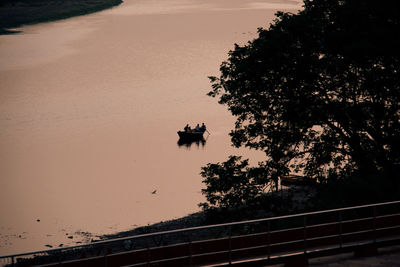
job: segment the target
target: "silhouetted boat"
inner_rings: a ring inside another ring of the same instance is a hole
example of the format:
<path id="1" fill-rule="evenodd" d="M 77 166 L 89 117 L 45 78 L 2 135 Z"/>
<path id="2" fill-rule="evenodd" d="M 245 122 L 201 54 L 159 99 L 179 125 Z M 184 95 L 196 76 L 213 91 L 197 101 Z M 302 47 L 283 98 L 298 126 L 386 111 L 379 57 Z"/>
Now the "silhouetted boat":
<path id="1" fill-rule="evenodd" d="M 177 132 L 181 140 L 189 140 L 187 141 L 195 140 L 199 140 L 203 139 L 203 135 L 205 131 L 205 130 L 196 131 L 192 130 L 194 131 L 179 131 Z"/>

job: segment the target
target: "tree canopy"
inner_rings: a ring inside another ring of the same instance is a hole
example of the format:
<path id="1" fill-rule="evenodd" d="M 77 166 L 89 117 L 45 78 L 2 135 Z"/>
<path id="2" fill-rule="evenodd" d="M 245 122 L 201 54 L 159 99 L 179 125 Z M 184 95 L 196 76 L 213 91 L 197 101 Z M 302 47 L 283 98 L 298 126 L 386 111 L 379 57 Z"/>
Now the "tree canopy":
<path id="1" fill-rule="evenodd" d="M 266 184 L 290 173 L 299 173 L 313 179 L 345 178 L 352 175 L 400 178 L 398 173 L 394 171 L 394 164 L 400 161 L 400 18 L 400 4 L 396 1 L 354 0 L 304 0 L 304 9 L 297 14 L 278 12 L 277 17 L 268 29 L 259 28 L 257 38 L 243 46 L 235 45 L 234 50 L 229 52 L 229 57 L 220 67 L 220 77 L 210 77 L 213 89 L 208 95 L 219 98 L 219 103 L 227 106 L 236 119 L 235 129 L 230 133 L 234 147 L 244 146 L 265 151 L 266 161 L 260 165 L 264 178 L 262 183 Z M 202 169 L 209 196 L 222 193 L 211 182 L 210 177 L 219 178 L 214 171 L 217 165 L 210 164 Z"/>

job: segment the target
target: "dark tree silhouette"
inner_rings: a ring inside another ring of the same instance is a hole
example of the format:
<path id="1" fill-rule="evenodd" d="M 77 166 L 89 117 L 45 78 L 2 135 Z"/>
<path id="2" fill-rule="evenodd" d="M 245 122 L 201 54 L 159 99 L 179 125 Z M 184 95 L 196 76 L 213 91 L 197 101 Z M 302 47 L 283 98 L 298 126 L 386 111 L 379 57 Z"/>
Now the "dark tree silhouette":
<path id="1" fill-rule="evenodd" d="M 239 208 L 244 205 L 249 204 L 249 200 L 253 200 L 260 196 L 268 184 L 265 179 L 265 169 L 260 167 L 256 168 L 249 166 L 248 160 L 241 161 L 241 157 L 235 156 L 231 156 L 228 161 L 221 164 L 209 164 L 202 170 L 201 175 L 205 178 L 204 182 L 208 185 L 207 188 L 202 190 L 202 191 L 209 203 L 201 203 L 200 206 L 207 210 L 207 209 L 219 207 L 222 208 Z"/>
<path id="2" fill-rule="evenodd" d="M 208 95 L 218 97 L 220 104 L 227 105 L 231 113 L 237 118 L 235 128 L 231 133 L 233 146 L 244 146 L 265 151 L 267 160 L 260 167 L 265 175 L 263 184 L 276 180 L 281 176 L 290 173 L 300 173 L 313 179 L 343 178 L 356 175 L 360 177 L 367 176 L 398 178 L 399 174 L 393 171 L 394 164 L 400 160 L 400 33 L 400 4 L 396 1 L 354 0 L 306 0 L 302 11 L 296 14 L 278 12 L 276 19 L 269 29 L 259 29 L 257 38 L 243 46 L 235 45 L 234 50 L 229 52 L 229 59 L 221 64 L 221 77 L 210 77 L 213 89 Z M 209 192 L 213 191 L 215 195 L 221 194 L 211 180 L 220 178 L 215 172 L 210 174 L 216 166 L 208 165 L 202 172 Z M 206 198 L 211 201 L 211 193 Z"/>

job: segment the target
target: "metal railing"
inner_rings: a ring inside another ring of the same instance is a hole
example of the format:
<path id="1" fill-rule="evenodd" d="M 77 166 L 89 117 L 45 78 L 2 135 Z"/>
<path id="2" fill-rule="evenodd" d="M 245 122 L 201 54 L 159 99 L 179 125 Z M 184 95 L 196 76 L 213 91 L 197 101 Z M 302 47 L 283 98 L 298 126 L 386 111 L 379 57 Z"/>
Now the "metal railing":
<path id="1" fill-rule="evenodd" d="M 168 266 L 199 265 L 218 262 L 231 264 L 246 260 L 262 260 L 265 264 L 281 261 L 286 257 L 297 255 L 315 256 L 332 253 L 338 253 L 351 250 L 364 244 L 381 245 L 391 240 L 399 240 L 400 230 L 400 201 L 389 202 L 336 209 L 236 222 L 195 227 L 152 233 L 138 235 L 69 247 L 3 256 L 0 256 L 0 266 L 26 266 L 37 265 L 50 266 L 54 265 L 73 266 L 81 264 L 81 266 L 148 266 L 157 265 Z"/>

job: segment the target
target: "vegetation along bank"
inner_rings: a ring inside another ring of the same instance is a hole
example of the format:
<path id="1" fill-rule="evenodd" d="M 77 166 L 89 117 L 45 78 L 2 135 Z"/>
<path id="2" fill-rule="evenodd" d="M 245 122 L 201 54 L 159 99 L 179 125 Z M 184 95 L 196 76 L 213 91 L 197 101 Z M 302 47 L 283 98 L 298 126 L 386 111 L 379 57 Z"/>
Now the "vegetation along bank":
<path id="1" fill-rule="evenodd" d="M 122 0 L 41 0 L 2 0 L 0 3 L 0 34 L 8 34 L 18 32 L 10 30 L 10 29 L 19 27 L 23 25 L 64 19 L 75 16 L 83 15 L 106 9 L 118 5 L 122 3 Z"/>
<path id="2" fill-rule="evenodd" d="M 230 134 L 233 146 L 247 147 L 265 152 L 265 161 L 254 167 L 249 165 L 248 160 L 232 155 L 226 162 L 209 164 L 201 169 L 206 188 L 202 191 L 207 201 L 200 204 L 205 211 L 226 210 L 242 210 L 246 212 L 271 209 L 271 198 L 265 193 L 269 190 L 277 190 L 281 178 L 290 175 L 302 176 L 313 183 L 316 190 L 315 198 L 309 201 L 311 208 L 322 209 L 398 199 L 400 192 L 400 58 L 399 50 L 400 42 L 400 6 L 398 1 L 389 0 L 384 3 L 372 0 L 304 0 L 304 9 L 297 14 L 278 12 L 275 21 L 267 28 L 259 28 L 258 37 L 242 46 L 236 45 L 220 68 L 220 76 L 211 77 L 212 89 L 209 95 L 218 99 L 220 104 L 225 105 L 236 119 L 235 127 Z"/>

